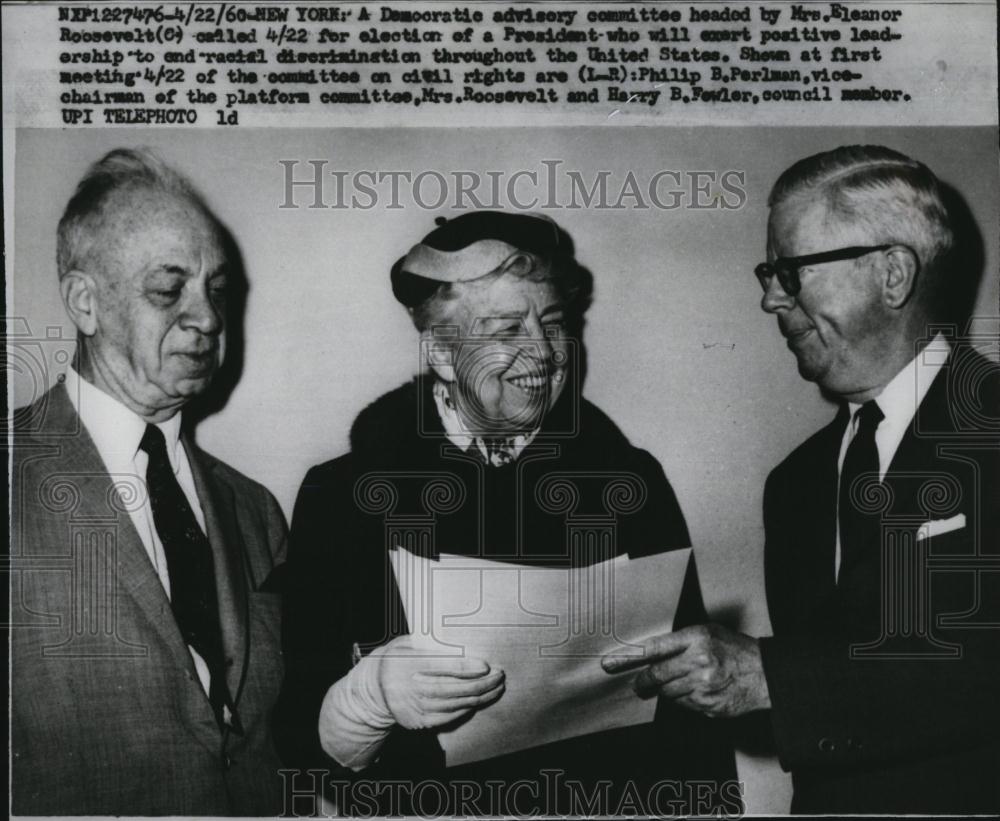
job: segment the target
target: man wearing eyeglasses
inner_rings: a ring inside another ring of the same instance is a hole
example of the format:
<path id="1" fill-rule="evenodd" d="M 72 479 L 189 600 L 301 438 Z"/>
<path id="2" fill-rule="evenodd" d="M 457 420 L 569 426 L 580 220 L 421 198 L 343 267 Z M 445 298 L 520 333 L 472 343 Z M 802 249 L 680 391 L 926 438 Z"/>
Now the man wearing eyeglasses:
<path id="1" fill-rule="evenodd" d="M 727 718 L 767 709 L 779 760 L 794 775 L 793 813 L 997 813 L 1000 805 L 1000 524 L 1000 370 L 967 344 L 951 344 L 943 310 L 973 271 L 963 270 L 943 187 L 927 167 L 897 152 L 878 146 L 849 146 L 806 158 L 782 173 L 769 196 L 768 259 L 754 270 L 764 290 L 762 309 L 775 316 L 802 375 L 841 407 L 834 420 L 791 453 L 769 476 L 764 493 L 766 586 L 774 636 L 757 640 L 714 625 L 688 628 L 651 640 L 636 689 L 667 695 L 691 709 Z M 635 666 L 635 662 L 608 657 L 604 666 L 612 673 Z"/>

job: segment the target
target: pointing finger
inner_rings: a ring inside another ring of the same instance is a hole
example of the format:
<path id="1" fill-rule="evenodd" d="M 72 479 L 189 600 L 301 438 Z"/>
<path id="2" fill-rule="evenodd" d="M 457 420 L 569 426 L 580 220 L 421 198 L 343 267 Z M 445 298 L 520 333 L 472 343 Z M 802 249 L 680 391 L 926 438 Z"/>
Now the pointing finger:
<path id="1" fill-rule="evenodd" d="M 639 646 L 641 653 L 634 655 L 610 654 L 603 657 L 601 662 L 605 672 L 616 673 L 632 669 L 680 654 L 690 645 L 691 638 L 685 630 L 681 630 L 660 635 L 642 642 Z"/>
<path id="2" fill-rule="evenodd" d="M 633 686 L 639 695 L 646 696 L 658 693 L 672 699 L 688 695 L 696 689 L 697 682 L 685 672 L 681 672 L 665 677 L 653 675 L 653 667 L 641 672 L 636 678 Z"/>
<path id="3" fill-rule="evenodd" d="M 681 656 L 656 663 L 640 671 L 634 684 L 636 690 L 641 693 L 654 690 L 666 684 L 683 678 L 691 673 L 696 668 L 690 664 Z"/>

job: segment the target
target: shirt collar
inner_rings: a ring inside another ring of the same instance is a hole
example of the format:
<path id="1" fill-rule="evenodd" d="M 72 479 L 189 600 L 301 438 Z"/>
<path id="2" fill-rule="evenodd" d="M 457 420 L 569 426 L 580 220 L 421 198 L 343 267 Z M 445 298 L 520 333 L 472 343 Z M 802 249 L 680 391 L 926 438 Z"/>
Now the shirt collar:
<path id="1" fill-rule="evenodd" d="M 885 417 L 878 427 L 878 434 L 894 441 L 898 445 L 909 426 L 932 383 L 945 363 L 951 351 L 951 345 L 943 335 L 938 333 L 884 388 L 874 400 Z M 860 404 L 849 403 L 850 417 L 853 425 Z"/>
<path id="2" fill-rule="evenodd" d="M 71 402 L 110 472 L 115 472 L 132 464 L 138 451 L 147 423 L 132 410 L 79 375 L 71 366 L 66 373 L 65 384 Z M 176 413 L 169 419 L 156 425 L 164 435 L 168 458 L 175 473 L 179 470 L 181 421 L 181 413 Z"/>

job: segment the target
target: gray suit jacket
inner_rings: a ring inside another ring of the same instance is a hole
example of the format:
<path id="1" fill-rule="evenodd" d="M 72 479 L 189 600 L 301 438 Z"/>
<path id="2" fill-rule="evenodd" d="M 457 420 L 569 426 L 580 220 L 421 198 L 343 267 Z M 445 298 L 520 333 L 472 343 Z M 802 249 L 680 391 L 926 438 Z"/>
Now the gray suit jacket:
<path id="1" fill-rule="evenodd" d="M 13 810 L 15 814 L 272 815 L 280 812 L 282 789 L 268 720 L 282 680 L 279 594 L 265 590 L 264 582 L 283 558 L 287 530 L 277 503 L 266 489 L 184 440 L 213 549 L 228 680 L 246 734 L 221 734 L 164 591 L 127 511 L 130 490 L 109 474 L 61 384 L 31 406 L 15 412 L 11 524 L 11 608 L 12 778 Z"/>

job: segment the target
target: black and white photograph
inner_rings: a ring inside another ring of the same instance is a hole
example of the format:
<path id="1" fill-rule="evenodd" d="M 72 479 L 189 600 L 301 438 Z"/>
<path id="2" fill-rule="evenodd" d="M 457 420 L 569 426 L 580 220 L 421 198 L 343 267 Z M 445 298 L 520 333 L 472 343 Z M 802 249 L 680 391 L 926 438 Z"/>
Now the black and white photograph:
<path id="1" fill-rule="evenodd" d="M 831 115 L 698 122 L 607 111 L 536 119 L 528 102 L 496 106 L 477 123 L 414 106 L 414 124 L 269 102 L 287 123 L 106 121 L 107 97 L 51 101 L 51 111 L 91 111 L 99 126 L 33 114 L 5 56 L 4 95 L 19 117 L 4 133 L 6 440 L 9 470 L 9 809 L 12 816 L 353 817 L 501 818 L 985 815 L 1000 813 L 1000 507 L 1000 170 L 994 82 L 991 121 L 897 123 L 891 114 L 830 122 Z M 421 3 L 418 19 L 370 3 L 290 4 L 315 32 L 365 8 L 406 37 L 459 25 L 502 6 L 518 48 L 547 49 L 538 28 L 627 23 L 652 27 L 654 13 L 738 30 L 757 3 Z M 124 3 L 49 5 L 56 50 L 47 59 L 111 43 L 73 34 Z M 777 3 L 785 15 L 821 8 L 849 28 L 876 7 L 891 34 L 887 4 Z M 125 69 L 88 66 L 72 82 L 110 93 Z M 229 4 L 257 26 L 284 4 Z M 653 81 L 620 107 L 670 99 Z M 245 112 L 218 87 L 220 120 Z M 230 52 L 255 45 L 220 27 Z M 193 2 L 185 28 L 215 4 Z"/>

